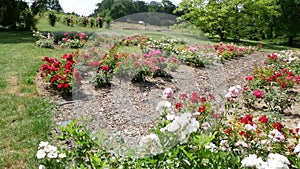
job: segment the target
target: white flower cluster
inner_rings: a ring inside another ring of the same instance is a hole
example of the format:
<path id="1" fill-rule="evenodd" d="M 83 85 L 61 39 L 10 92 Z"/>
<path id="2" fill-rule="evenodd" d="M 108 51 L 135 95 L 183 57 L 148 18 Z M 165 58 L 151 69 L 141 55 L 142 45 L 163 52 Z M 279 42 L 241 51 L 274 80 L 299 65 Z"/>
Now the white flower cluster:
<path id="1" fill-rule="evenodd" d="M 281 132 L 276 129 L 272 129 L 274 130 L 270 131 L 268 136 L 271 140 L 272 139 L 273 142 L 284 142 L 285 141 L 285 137 L 284 136 Z"/>
<path id="2" fill-rule="evenodd" d="M 264 161 L 259 157 L 259 158 L 254 154 L 252 154 L 245 158 L 241 161 L 242 165 L 242 167 L 254 167 L 258 169 L 289 169 L 288 165 L 290 165 L 290 163 L 288 159 L 284 156 L 279 154 L 276 154 L 272 153 L 268 155 L 268 158 L 266 162 Z"/>
<path id="3" fill-rule="evenodd" d="M 191 113 L 184 113 L 180 115 L 175 117 L 175 119 L 169 124 L 165 127 L 160 130 L 163 132 L 168 132 L 175 133 L 179 138 L 180 143 L 186 143 L 188 140 L 190 134 L 197 131 L 199 128 L 199 123 L 194 117 L 193 118 Z"/>
<path id="4" fill-rule="evenodd" d="M 225 98 L 226 98 L 231 101 L 236 101 L 242 90 L 242 87 L 240 85 L 236 85 L 236 86 L 231 87 L 228 89 L 228 93 L 225 94 Z"/>
<path id="5" fill-rule="evenodd" d="M 163 100 L 164 101 L 160 101 L 157 105 L 155 110 L 160 113 L 160 115 L 164 114 L 164 112 L 172 110 L 171 109 L 172 105 L 169 101 Z"/>
<path id="6" fill-rule="evenodd" d="M 145 152 L 150 152 L 151 155 L 155 155 L 154 156 L 163 152 L 163 148 L 157 135 L 155 134 L 151 134 L 143 137 L 142 138 L 139 143 L 140 151 Z"/>
<path id="7" fill-rule="evenodd" d="M 280 53 L 281 53 L 285 56 L 284 59 L 285 62 L 290 63 L 294 61 L 296 61 L 300 59 L 296 56 L 294 55 L 298 53 L 294 53 L 294 51 L 290 50 L 289 50 L 285 51 L 281 51 Z M 282 56 L 280 54 L 277 55 Z"/>
<path id="8" fill-rule="evenodd" d="M 57 147 L 51 145 L 47 142 L 45 142 L 41 141 L 39 145 L 39 150 L 37 152 L 37 157 L 38 159 L 42 159 L 46 157 L 51 158 L 49 159 L 60 158 L 65 158 L 66 156 L 65 154 L 61 153 L 58 152 Z"/>
<path id="9" fill-rule="evenodd" d="M 205 149 L 207 149 L 211 151 L 212 152 L 216 152 L 217 151 L 217 147 L 214 143 L 210 142 L 211 143 L 207 143 L 205 146 Z"/>

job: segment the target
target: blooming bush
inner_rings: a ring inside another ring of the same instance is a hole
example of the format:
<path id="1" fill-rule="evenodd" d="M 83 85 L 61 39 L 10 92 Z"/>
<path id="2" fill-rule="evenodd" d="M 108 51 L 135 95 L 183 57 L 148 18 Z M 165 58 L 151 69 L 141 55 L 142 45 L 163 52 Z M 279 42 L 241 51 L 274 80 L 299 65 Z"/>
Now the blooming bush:
<path id="1" fill-rule="evenodd" d="M 47 167 L 56 168 L 62 168 L 64 167 L 67 160 L 66 159 L 67 156 L 66 155 L 63 151 L 59 151 L 58 148 L 52 145 L 47 142 L 41 141 L 39 145 L 38 150 L 36 156 L 39 161 L 39 169 L 42 169 Z"/>
<path id="2" fill-rule="evenodd" d="M 292 68 L 288 66 L 290 65 L 283 59 L 279 59 L 277 54 L 273 53 L 273 54 L 268 55 L 268 59 L 264 66 L 255 68 L 252 74 L 246 77 L 245 79 L 247 83 L 244 88 L 244 96 L 245 104 L 249 107 L 253 107 L 257 108 L 256 103 L 259 102 L 266 106 L 267 111 L 276 112 L 284 112 L 286 109 L 291 107 L 297 100 L 298 92 L 294 90 L 296 86 L 299 86 L 300 82 L 300 76 L 294 73 Z"/>
<path id="3" fill-rule="evenodd" d="M 215 56 L 214 52 L 209 46 L 203 47 L 199 45 L 195 45 L 193 46 L 183 46 L 178 48 L 176 53 L 178 54 L 178 58 L 181 60 L 185 63 L 194 67 L 205 67 L 205 64 L 210 64 L 213 59 L 214 55 Z"/>
<path id="4" fill-rule="evenodd" d="M 41 32 L 33 30 L 33 36 L 36 38 L 37 42 L 36 40 L 35 45 L 38 47 L 45 48 L 49 48 L 53 49 L 54 47 L 54 40 L 51 34 L 49 33 L 48 32 L 47 36 L 44 36 Z"/>
<path id="5" fill-rule="evenodd" d="M 76 70 L 74 70 L 74 68 L 76 57 L 78 57 L 78 53 L 72 53 L 68 54 L 63 55 L 61 60 L 60 60 L 56 58 L 51 58 L 45 57 L 41 60 L 46 63 L 42 65 L 40 69 L 41 71 L 41 75 L 46 78 L 51 82 L 51 86 L 55 89 L 61 92 L 62 95 L 67 96 L 71 95 L 72 93 L 72 87 L 78 87 L 81 85 L 81 81 L 82 79 L 80 74 L 81 73 Z"/>
<path id="6" fill-rule="evenodd" d="M 58 43 L 60 44 L 62 48 L 75 48 L 75 49 L 83 47 L 83 46 L 86 42 L 87 41 L 87 37 L 85 33 L 76 34 L 71 38 L 69 33 L 67 32 L 65 33 L 64 34 L 64 38 L 62 38 L 62 40 Z"/>
<path id="7" fill-rule="evenodd" d="M 250 47 L 237 46 L 237 45 L 233 43 L 229 44 L 224 44 L 221 42 L 219 43 L 214 45 L 215 50 L 217 50 L 218 55 L 222 60 L 225 59 L 230 59 L 238 57 L 244 56 L 244 54 L 250 54 L 254 52 L 256 50 L 253 47 L 249 46 Z"/>
<path id="8" fill-rule="evenodd" d="M 70 139 L 74 140 L 74 147 L 66 153 L 67 159 L 73 162 L 71 163 L 67 161 L 63 165 L 68 166 L 90 168 L 116 168 L 125 166 L 129 168 L 227 168 L 235 168 L 254 167 L 259 169 L 299 167 L 300 163 L 299 153 L 300 149 L 299 139 L 300 137 L 299 128 L 293 130 L 289 129 L 280 122 L 273 120 L 271 116 L 262 115 L 256 116 L 249 114 L 236 114 L 229 119 L 212 106 L 214 98 L 211 94 L 209 97 L 200 96 L 195 91 L 189 96 L 183 93 L 176 98 L 172 88 L 166 88 L 163 92 L 162 101 L 158 104 L 157 109 L 161 114 L 157 127 L 151 130 L 149 135 L 144 136 L 140 141 L 135 156 L 117 156 L 110 153 L 93 139 L 89 135 L 85 129 L 73 122 L 64 127 L 60 128 L 62 132 L 61 139 Z M 233 102 L 239 94 L 241 90 L 240 85 L 230 88 L 229 92 Z M 40 152 L 38 157 L 47 156 Z M 224 111 L 230 111 L 230 107 Z"/>

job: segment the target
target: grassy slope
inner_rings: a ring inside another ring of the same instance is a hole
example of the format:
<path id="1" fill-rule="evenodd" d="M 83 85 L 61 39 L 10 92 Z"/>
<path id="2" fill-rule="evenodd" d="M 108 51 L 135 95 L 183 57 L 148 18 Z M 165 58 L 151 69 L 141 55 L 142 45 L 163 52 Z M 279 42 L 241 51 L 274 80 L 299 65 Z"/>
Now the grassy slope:
<path id="1" fill-rule="evenodd" d="M 34 45 L 34 40 L 30 32 L 16 32 L 0 30 L 0 71 L 2 72 L 0 75 L 0 117 L 0 168 L 36 168 L 37 166 L 35 155 L 38 143 L 42 140 L 50 140 L 51 112 L 51 104 L 43 98 L 38 97 L 33 78 L 42 63 L 40 59 L 44 56 L 55 57 L 59 57 L 64 53 L 75 50 L 57 50 L 36 48 Z M 46 19 L 41 19 L 37 30 L 54 32 L 57 31 L 78 31 L 91 32 L 100 31 L 99 29 L 85 28 L 75 26 L 73 27 L 68 27 L 59 23 L 54 27 L 48 26 Z M 172 33 L 168 33 L 162 32 L 170 37 L 180 37 L 180 35 Z M 160 38 L 162 33 L 150 33 L 153 37 Z M 277 46 L 267 44 L 268 49 L 276 49 Z M 251 44 L 256 45 L 256 42 L 245 41 L 246 45 Z M 135 33 L 135 31 L 118 32 L 124 34 L 131 33 Z M 287 49 L 284 47 L 278 47 L 281 49 Z M 180 38 L 186 38 L 184 36 Z"/>

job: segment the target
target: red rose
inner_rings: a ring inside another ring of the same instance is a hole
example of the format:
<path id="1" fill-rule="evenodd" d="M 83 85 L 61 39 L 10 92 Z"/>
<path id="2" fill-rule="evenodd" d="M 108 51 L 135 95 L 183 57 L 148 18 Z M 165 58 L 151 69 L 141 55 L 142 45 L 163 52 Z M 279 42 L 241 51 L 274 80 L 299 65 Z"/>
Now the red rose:
<path id="1" fill-rule="evenodd" d="M 268 117 L 267 119 L 266 115 L 264 115 L 260 117 L 259 120 L 259 121 L 263 123 L 267 123 L 268 121 Z"/>
<path id="2" fill-rule="evenodd" d="M 296 75 L 298 76 L 295 76 L 295 78 L 296 84 L 300 84 L 300 76 Z"/>
<path id="3" fill-rule="evenodd" d="M 70 84 L 69 83 L 65 83 L 64 86 L 64 88 L 66 88 L 70 87 Z"/>
<path id="4" fill-rule="evenodd" d="M 198 94 L 195 92 L 193 92 L 191 97 L 190 100 L 192 103 L 197 103 L 200 98 Z"/>
<path id="5" fill-rule="evenodd" d="M 283 131 L 281 130 L 285 127 L 279 122 L 277 122 L 273 124 L 273 128 L 278 130 L 279 131 Z"/>
<path id="6" fill-rule="evenodd" d="M 176 103 L 175 108 L 177 110 L 179 110 L 182 106 L 183 108 L 183 104 L 181 103 Z"/>
<path id="7" fill-rule="evenodd" d="M 53 84 L 58 80 L 59 80 L 60 77 L 56 74 L 52 77 L 51 82 Z"/>
<path id="8" fill-rule="evenodd" d="M 208 100 L 204 97 L 202 97 L 201 100 L 201 102 L 206 102 Z"/>
<path id="9" fill-rule="evenodd" d="M 230 134 L 231 134 L 232 130 L 232 128 L 229 128 L 225 130 L 225 133 Z"/>
<path id="10" fill-rule="evenodd" d="M 264 94 L 261 90 L 257 89 L 258 90 L 254 90 L 253 93 L 256 98 L 260 98 L 260 99 L 264 97 Z"/>
<path id="11" fill-rule="evenodd" d="M 47 64 L 43 64 L 40 69 L 42 71 L 48 70 L 48 65 Z"/>
<path id="12" fill-rule="evenodd" d="M 49 62 L 50 61 L 48 57 L 46 56 L 41 60 L 44 61 Z"/>
<path id="13" fill-rule="evenodd" d="M 64 84 L 59 84 L 57 87 L 59 90 L 63 88 L 64 88 Z"/>
<path id="14" fill-rule="evenodd" d="M 188 98 L 187 94 L 181 94 L 180 99 L 182 100 L 186 100 Z"/>
<path id="15" fill-rule="evenodd" d="M 69 33 L 67 32 L 63 34 L 65 35 L 63 36 L 68 37 L 69 35 Z"/>
<path id="16" fill-rule="evenodd" d="M 248 81 L 252 81 L 254 78 L 251 74 L 250 76 L 246 76 L 245 79 L 246 80 Z"/>
<path id="17" fill-rule="evenodd" d="M 247 132 L 242 131 L 238 133 L 240 134 L 240 135 L 246 138 L 249 136 L 245 133 Z"/>
<path id="18" fill-rule="evenodd" d="M 251 115 L 247 114 L 246 116 L 239 120 L 241 121 L 238 122 L 246 124 L 251 124 L 252 126 L 253 122 L 252 120 L 253 118 Z"/>
<path id="19" fill-rule="evenodd" d="M 286 88 L 287 87 L 287 83 L 286 82 L 282 82 L 281 84 L 282 88 Z"/>
<path id="20" fill-rule="evenodd" d="M 71 54 L 64 54 L 62 58 L 66 59 L 68 61 L 73 61 L 73 55 Z"/>
<path id="21" fill-rule="evenodd" d="M 202 106 L 198 108 L 198 112 L 202 113 L 206 111 L 206 106 Z"/>
<path id="22" fill-rule="evenodd" d="M 105 71 L 108 71 L 110 67 L 107 65 L 103 65 L 105 66 L 101 66 L 100 68 Z"/>

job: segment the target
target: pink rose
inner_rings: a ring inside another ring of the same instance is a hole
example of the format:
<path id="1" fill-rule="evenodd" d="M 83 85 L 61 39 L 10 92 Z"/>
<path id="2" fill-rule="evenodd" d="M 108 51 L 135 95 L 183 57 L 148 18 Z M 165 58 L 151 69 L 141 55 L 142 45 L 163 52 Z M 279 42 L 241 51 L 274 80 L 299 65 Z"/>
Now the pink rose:
<path id="1" fill-rule="evenodd" d="M 163 98 L 174 98 L 174 93 L 172 89 L 170 88 L 166 88 L 163 92 Z"/>
<path id="2" fill-rule="evenodd" d="M 264 97 L 264 94 L 261 90 L 257 89 L 258 90 L 254 90 L 253 93 L 256 98 L 260 98 L 260 99 Z"/>

